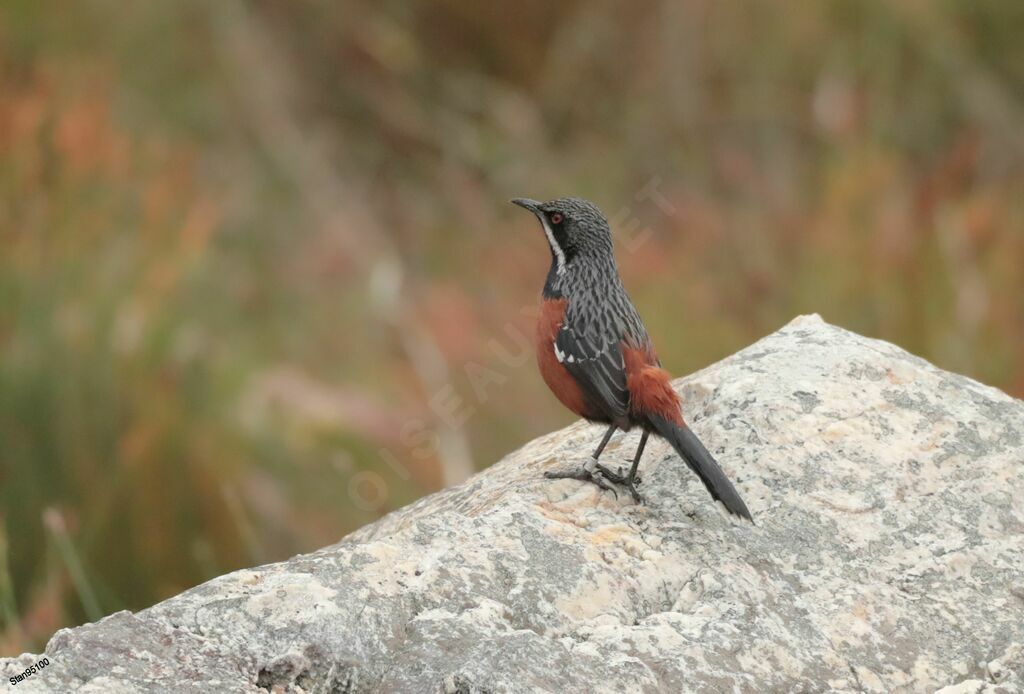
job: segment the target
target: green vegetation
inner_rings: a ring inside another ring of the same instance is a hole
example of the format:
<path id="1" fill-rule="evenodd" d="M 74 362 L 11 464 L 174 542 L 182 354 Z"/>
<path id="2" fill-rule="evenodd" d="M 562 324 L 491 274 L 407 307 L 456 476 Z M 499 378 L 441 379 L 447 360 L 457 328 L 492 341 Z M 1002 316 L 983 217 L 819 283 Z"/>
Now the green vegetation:
<path id="1" fill-rule="evenodd" d="M 486 3 L 199 1 L 148 3 L 5 1 L 0 18 L 0 654 L 40 649 L 54 629 L 123 608 L 141 608 L 222 572 L 316 548 L 572 419 L 547 392 L 521 347 L 549 260 L 545 242 L 531 220 L 504 202 L 512 196 L 583 195 L 617 218 L 622 272 L 669 368 L 680 375 L 723 357 L 801 313 L 814 312 L 853 330 L 891 340 L 946 367 L 1024 396 L 1024 5 L 1010 2 L 930 2 L 717 3 L 660 1 L 641 4 L 520 2 L 512 9 Z"/>

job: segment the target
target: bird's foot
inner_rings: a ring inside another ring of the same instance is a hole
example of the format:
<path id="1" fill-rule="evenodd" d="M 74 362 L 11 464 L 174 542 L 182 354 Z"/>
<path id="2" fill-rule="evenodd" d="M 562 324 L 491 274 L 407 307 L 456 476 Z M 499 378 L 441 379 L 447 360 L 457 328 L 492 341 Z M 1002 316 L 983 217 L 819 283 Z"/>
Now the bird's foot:
<path id="1" fill-rule="evenodd" d="M 617 499 L 618 495 L 617 490 L 613 487 L 600 469 L 601 467 L 592 457 L 585 465 L 566 469 L 545 471 L 544 476 L 549 479 L 573 479 L 590 482 L 607 491 L 611 491 Z"/>
<path id="2" fill-rule="evenodd" d="M 606 466 L 598 463 L 595 468 L 606 478 L 616 484 L 626 487 L 629 492 L 636 503 L 642 503 L 643 499 L 636 488 L 641 484 L 641 479 L 639 475 L 634 475 L 632 479 L 625 473 L 621 467 L 615 472 Z"/>
<path id="3" fill-rule="evenodd" d="M 623 467 L 619 467 L 614 470 L 602 464 L 598 463 L 596 467 L 606 478 L 616 484 L 628 484 L 628 474 Z M 639 486 L 642 481 L 640 475 L 638 474 L 634 476 L 633 484 Z"/>
<path id="4" fill-rule="evenodd" d="M 630 493 L 633 499 L 636 504 L 644 504 L 644 497 L 640 494 L 636 488 L 636 484 L 639 484 L 640 479 L 636 479 L 631 482 L 627 481 L 624 484 Z"/>

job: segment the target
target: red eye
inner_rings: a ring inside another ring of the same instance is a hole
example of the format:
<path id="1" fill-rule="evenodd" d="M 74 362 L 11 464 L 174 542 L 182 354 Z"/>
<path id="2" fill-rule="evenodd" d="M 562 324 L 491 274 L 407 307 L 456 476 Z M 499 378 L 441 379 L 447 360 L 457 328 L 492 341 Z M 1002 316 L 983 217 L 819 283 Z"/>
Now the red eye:
<path id="1" fill-rule="evenodd" d="M 563 220 L 563 216 L 561 213 L 555 212 L 550 217 L 552 223 L 556 225 L 561 224 Z"/>

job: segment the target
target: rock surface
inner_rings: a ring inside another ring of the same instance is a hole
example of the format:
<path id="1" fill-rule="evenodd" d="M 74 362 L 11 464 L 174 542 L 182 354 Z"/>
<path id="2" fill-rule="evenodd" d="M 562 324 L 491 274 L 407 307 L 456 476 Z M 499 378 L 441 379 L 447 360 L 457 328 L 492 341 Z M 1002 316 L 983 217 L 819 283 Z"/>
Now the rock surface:
<path id="1" fill-rule="evenodd" d="M 137 614 L 120 612 L 100 622 L 56 633 L 45 650 L 51 665 L 13 687 L 6 680 L 42 656 L 0 660 L 4 684 L 16 692 L 500 692 L 863 691 L 1024 692 L 1024 403 L 963 377 L 942 371 L 888 343 L 861 337 L 811 317 L 804 317 L 718 364 L 677 382 L 690 422 L 736 483 L 758 526 L 728 520 L 665 444 L 652 441 L 643 466 L 644 507 L 575 481 L 541 479 L 542 470 L 587 456 L 602 432 L 582 422 L 537 440 L 459 486 L 425 498 L 314 554 L 223 576 Z M 605 454 L 611 460 L 628 458 L 639 434 L 617 434 Z"/>

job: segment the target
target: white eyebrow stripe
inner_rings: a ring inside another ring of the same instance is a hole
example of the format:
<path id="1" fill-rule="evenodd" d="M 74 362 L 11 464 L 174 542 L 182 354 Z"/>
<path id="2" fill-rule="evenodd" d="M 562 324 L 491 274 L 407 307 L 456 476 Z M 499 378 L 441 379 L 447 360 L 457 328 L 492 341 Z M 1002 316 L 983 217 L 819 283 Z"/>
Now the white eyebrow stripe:
<path id="1" fill-rule="evenodd" d="M 556 263 L 557 265 L 556 272 L 559 276 L 565 272 L 566 260 L 564 252 L 557 242 L 554 236 L 553 231 L 550 227 L 545 214 L 541 213 L 539 216 L 546 236 L 550 246 L 556 257 Z"/>

